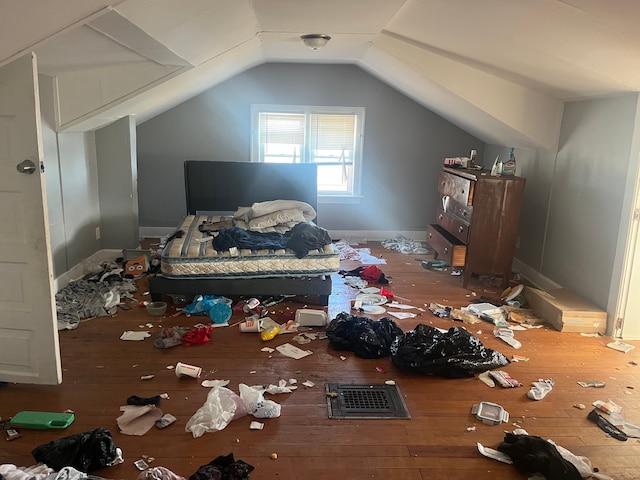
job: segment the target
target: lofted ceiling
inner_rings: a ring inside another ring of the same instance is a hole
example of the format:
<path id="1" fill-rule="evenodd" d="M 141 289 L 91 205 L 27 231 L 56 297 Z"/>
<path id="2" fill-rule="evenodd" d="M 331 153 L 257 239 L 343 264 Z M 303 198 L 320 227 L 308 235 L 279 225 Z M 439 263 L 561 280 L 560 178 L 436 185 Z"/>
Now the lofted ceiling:
<path id="1" fill-rule="evenodd" d="M 140 123 L 253 66 L 268 62 L 350 63 L 356 65 L 488 143 L 555 150 L 564 101 L 610 95 L 640 90 L 640 31 L 634 25 L 640 14 L 640 3 L 636 0 L 327 0 L 139 0 L 110 1 L 90 0 L 0 0 L 0 66 L 30 51 L 36 51 L 39 73 L 54 78 L 59 101 L 57 118 L 60 130 L 88 130 L 98 128 L 121 116 L 134 114 Z M 306 33 L 323 33 L 333 37 L 325 48 L 312 52 L 298 38 Z"/>

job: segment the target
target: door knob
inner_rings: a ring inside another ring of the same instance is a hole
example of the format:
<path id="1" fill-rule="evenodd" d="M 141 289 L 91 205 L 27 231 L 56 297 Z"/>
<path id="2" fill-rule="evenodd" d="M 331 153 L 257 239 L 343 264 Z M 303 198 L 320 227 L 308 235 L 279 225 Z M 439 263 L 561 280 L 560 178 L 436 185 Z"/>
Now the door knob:
<path id="1" fill-rule="evenodd" d="M 27 159 L 17 164 L 17 171 L 21 173 L 28 174 L 32 174 L 35 172 L 36 166 L 31 160 Z"/>

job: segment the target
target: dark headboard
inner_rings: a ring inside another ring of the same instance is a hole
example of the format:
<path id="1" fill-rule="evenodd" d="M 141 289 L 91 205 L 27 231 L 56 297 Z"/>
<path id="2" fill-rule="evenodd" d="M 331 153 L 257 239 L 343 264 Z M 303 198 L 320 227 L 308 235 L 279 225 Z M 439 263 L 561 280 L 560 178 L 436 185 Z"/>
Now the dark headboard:
<path id="1" fill-rule="evenodd" d="M 309 204 L 317 211 L 317 166 L 313 164 L 280 164 L 245 162 L 205 161 L 187 160 L 184 165 L 185 183 L 187 199 L 187 214 L 194 214 L 199 211 L 235 212 L 240 205 L 250 207 L 253 203 L 279 199 L 302 201 Z"/>

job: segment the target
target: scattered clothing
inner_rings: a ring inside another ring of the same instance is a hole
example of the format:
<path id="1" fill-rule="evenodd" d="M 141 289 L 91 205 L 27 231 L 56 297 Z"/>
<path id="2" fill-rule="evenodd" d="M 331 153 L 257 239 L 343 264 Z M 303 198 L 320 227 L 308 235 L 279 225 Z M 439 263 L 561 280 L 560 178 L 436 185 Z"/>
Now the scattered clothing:
<path id="1" fill-rule="evenodd" d="M 241 460 L 234 460 L 233 453 L 226 456 L 220 456 L 205 465 L 200 466 L 196 472 L 189 477 L 189 480 L 245 480 L 249 479 L 249 475 L 255 468 Z"/>
<path id="2" fill-rule="evenodd" d="M 539 381 L 532 383 L 532 386 L 527 395 L 530 399 L 537 400 L 541 400 L 552 390 L 554 383 L 553 379 L 539 379 Z"/>
<path id="3" fill-rule="evenodd" d="M 546 480 L 581 480 L 582 477 L 576 467 L 569 461 L 564 459 L 557 449 L 556 446 L 540 437 L 528 435 L 518 435 L 506 432 L 504 440 L 498 447 L 498 451 L 508 454 L 517 470 L 528 475 L 537 474 L 542 474 Z"/>

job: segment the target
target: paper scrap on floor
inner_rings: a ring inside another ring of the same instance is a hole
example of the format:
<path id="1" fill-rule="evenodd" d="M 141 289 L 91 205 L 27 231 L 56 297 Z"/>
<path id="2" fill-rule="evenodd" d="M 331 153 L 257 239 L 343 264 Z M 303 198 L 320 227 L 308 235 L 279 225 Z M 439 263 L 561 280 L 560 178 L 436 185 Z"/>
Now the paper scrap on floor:
<path id="1" fill-rule="evenodd" d="M 286 356 L 296 359 L 300 359 L 312 354 L 313 352 L 309 350 L 303 350 L 288 343 L 277 346 L 276 349 L 277 351 Z"/>

